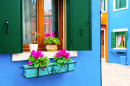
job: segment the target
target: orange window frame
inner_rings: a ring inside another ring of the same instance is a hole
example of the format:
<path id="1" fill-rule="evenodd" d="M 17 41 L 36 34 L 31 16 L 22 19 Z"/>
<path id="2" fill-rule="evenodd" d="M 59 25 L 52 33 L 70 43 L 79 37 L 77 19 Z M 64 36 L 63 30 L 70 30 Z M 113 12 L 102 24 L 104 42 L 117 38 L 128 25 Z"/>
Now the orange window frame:
<path id="1" fill-rule="evenodd" d="M 45 37 L 44 30 L 44 0 L 36 0 L 36 8 L 37 12 L 36 10 L 37 14 L 37 19 L 36 26 L 37 24 L 36 28 L 37 26 L 37 31 L 39 34 L 43 34 L 38 36 L 37 35 L 38 46 L 38 50 L 40 50 L 45 51 L 46 49 L 46 45 L 42 42 L 44 42 L 44 35 Z M 58 50 L 61 50 L 63 45 L 63 0 L 58 0 L 59 5 L 58 3 L 59 7 L 58 5 L 59 13 L 59 18 L 58 22 L 59 30 L 59 34 L 58 32 L 59 36 L 60 44 L 58 46 Z M 23 44 L 23 51 L 30 51 L 29 46 L 29 44 Z"/>

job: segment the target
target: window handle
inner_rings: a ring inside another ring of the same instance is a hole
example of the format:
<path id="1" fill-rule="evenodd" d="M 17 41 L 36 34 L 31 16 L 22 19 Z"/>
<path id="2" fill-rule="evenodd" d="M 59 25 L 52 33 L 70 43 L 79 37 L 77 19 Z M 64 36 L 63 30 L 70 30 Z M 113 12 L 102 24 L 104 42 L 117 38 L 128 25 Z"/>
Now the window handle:
<path id="1" fill-rule="evenodd" d="M 6 18 L 6 26 L 7 24 L 6 31 L 6 35 L 8 32 L 8 20 Z"/>
<path id="2" fill-rule="evenodd" d="M 80 28 L 81 32 L 81 38 L 82 36 L 82 32 L 83 28 L 82 27 Z"/>

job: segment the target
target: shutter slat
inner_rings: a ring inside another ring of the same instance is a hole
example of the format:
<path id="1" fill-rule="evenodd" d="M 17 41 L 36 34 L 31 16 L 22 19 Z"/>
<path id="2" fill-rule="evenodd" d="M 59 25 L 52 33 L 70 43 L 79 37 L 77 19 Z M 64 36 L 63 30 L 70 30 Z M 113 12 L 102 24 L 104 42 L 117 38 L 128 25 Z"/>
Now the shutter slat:
<path id="1" fill-rule="evenodd" d="M 115 32 L 111 32 L 111 48 L 116 48 L 116 36 Z"/>
<path id="2" fill-rule="evenodd" d="M 128 31 L 125 31 L 125 48 L 127 48 L 127 44 L 128 36 Z"/>
<path id="3" fill-rule="evenodd" d="M 125 8 L 126 6 L 126 0 L 121 0 L 121 8 Z"/>

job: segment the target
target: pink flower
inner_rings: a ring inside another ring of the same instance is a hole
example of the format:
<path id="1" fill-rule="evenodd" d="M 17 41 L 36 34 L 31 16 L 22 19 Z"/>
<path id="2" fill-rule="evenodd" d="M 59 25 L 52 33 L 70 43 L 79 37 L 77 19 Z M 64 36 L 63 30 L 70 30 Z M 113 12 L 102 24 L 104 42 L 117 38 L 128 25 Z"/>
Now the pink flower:
<path id="1" fill-rule="evenodd" d="M 32 50 L 31 54 L 32 56 L 35 52 L 35 50 Z"/>
<path id="2" fill-rule="evenodd" d="M 55 32 L 52 32 L 52 37 L 56 37 L 57 36 L 53 33 Z"/>
<path id="3" fill-rule="evenodd" d="M 70 53 L 69 52 L 64 55 L 64 56 L 66 59 L 69 58 L 70 54 L 69 56 Z"/>
<path id="4" fill-rule="evenodd" d="M 28 62 L 28 65 L 32 65 L 32 62 Z"/>
<path id="5" fill-rule="evenodd" d="M 35 57 L 36 60 L 37 57 L 36 53 L 31 56 Z"/>
<path id="6" fill-rule="evenodd" d="M 43 69 L 43 67 L 40 68 Z"/>
<path id="7" fill-rule="evenodd" d="M 56 54 L 56 57 L 59 58 L 60 58 L 60 55 Z"/>
<path id="8" fill-rule="evenodd" d="M 47 34 L 44 36 L 49 37 L 51 36 L 51 34 Z"/>
<path id="9" fill-rule="evenodd" d="M 41 54 L 40 57 L 44 57 L 44 54 Z"/>

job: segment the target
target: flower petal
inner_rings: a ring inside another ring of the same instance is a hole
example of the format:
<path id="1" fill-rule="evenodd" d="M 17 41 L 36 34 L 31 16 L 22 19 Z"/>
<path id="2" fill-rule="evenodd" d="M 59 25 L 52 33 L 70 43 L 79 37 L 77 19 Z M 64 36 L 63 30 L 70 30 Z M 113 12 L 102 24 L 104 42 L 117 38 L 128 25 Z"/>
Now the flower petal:
<path id="1" fill-rule="evenodd" d="M 53 33 L 55 32 L 52 32 L 52 37 L 56 37 L 57 36 Z"/>
<path id="2" fill-rule="evenodd" d="M 47 34 L 44 36 L 49 37 L 51 36 L 51 34 Z"/>

